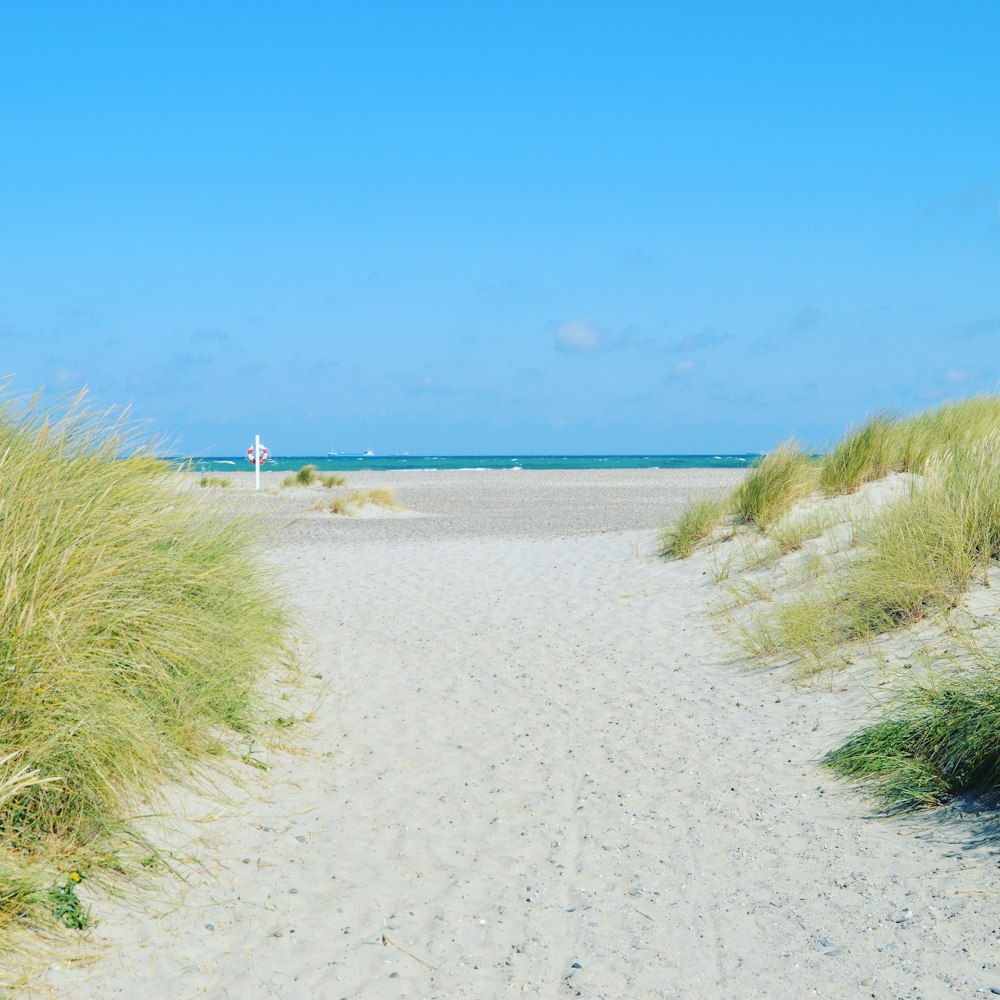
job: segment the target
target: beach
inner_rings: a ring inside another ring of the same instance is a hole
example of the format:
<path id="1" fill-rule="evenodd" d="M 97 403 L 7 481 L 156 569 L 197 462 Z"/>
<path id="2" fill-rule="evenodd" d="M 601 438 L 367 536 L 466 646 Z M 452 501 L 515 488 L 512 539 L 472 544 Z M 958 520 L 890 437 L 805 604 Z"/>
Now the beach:
<path id="1" fill-rule="evenodd" d="M 1000 875 L 988 834 L 975 817 L 946 811 L 890 820 L 872 817 L 870 802 L 820 768 L 816 761 L 855 725 L 868 702 L 865 690 L 845 674 L 796 687 L 779 672 L 749 672 L 713 608 L 712 553 L 670 563 L 656 555 L 656 530 L 693 496 L 726 494 L 742 477 L 736 470 L 366 473 L 350 476 L 350 487 L 392 486 L 405 511 L 367 511 L 353 519 L 310 508 L 330 491 L 279 488 L 280 475 L 264 473 L 264 492 L 253 494 L 251 472 L 232 475 L 230 489 L 203 490 L 204 498 L 253 517 L 261 559 L 274 570 L 294 612 L 299 681 L 274 683 L 275 713 L 292 720 L 277 746 L 247 747 L 264 770 L 235 763 L 241 782 L 170 795 L 170 816 L 138 824 L 168 849 L 174 869 L 119 899 L 87 895 L 96 925 L 33 978 L 32 996 L 255 998 L 585 997 L 592 998 L 805 997 L 929 998 L 1000 993 L 995 914 Z"/>

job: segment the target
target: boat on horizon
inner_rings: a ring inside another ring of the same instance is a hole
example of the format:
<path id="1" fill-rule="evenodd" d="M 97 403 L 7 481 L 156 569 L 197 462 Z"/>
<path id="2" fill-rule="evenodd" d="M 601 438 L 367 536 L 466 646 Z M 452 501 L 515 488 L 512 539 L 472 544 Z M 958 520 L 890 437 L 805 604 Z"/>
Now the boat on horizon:
<path id="1" fill-rule="evenodd" d="M 362 453 L 345 453 L 333 451 L 328 451 L 327 457 L 334 458 L 365 458 L 374 457 L 374 453 L 372 449 L 368 449 Z"/>

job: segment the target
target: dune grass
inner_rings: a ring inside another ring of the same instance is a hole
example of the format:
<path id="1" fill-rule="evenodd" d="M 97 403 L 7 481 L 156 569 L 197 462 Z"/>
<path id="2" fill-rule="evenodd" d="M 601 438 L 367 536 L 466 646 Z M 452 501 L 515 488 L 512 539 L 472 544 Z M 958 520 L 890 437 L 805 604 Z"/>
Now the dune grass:
<path id="1" fill-rule="evenodd" d="M 243 525 L 178 492 L 169 467 L 139 452 L 124 427 L 86 413 L 76 404 L 60 415 L 12 405 L 0 408 L 0 748 L 0 924 L 52 917 L 55 899 L 72 909 L 73 881 L 64 872 L 83 870 L 97 855 L 112 856 L 138 799 L 152 799 L 167 779 L 184 776 L 200 757 L 219 753 L 227 731 L 250 732 L 255 720 L 254 684 L 264 664 L 282 645 L 283 613 L 266 577 L 252 557 Z"/>
<path id="2" fill-rule="evenodd" d="M 983 652 L 974 640 L 963 644 L 971 652 L 972 670 L 931 669 L 925 682 L 902 692 L 884 709 L 883 718 L 861 731 L 827 756 L 826 763 L 848 778 L 865 782 L 888 811 L 910 810 L 939 803 L 955 795 L 968 792 L 995 794 L 1000 784 L 1000 658 L 996 652 Z M 883 562 L 887 545 L 892 555 L 902 554 L 895 563 L 881 564 L 883 583 L 896 600 L 888 608 L 893 616 L 904 618 L 927 606 L 953 607 L 966 587 L 978 576 L 988 586 L 990 568 L 1000 556 L 1000 435 L 994 433 L 973 444 L 960 443 L 949 456 L 930 456 L 925 464 L 930 480 L 926 489 L 915 492 L 909 503 L 892 511 L 881 531 Z M 887 624 L 885 598 L 868 613 L 878 627 Z M 886 579 L 894 568 L 900 572 L 900 580 Z M 912 519 L 925 519 L 926 523 L 910 523 Z"/>
<path id="3" fill-rule="evenodd" d="M 797 663 L 799 674 L 847 664 L 855 655 L 853 643 L 870 640 L 929 617 L 946 626 L 946 636 L 968 652 L 960 670 L 949 653 L 929 658 L 923 682 L 901 690 L 882 710 L 882 716 L 830 752 L 824 763 L 850 779 L 865 783 L 889 812 L 931 806 L 966 792 L 996 796 L 1000 790 L 1000 651 L 992 628 L 982 650 L 971 634 L 963 638 L 950 614 L 975 582 L 990 585 L 990 572 L 1000 560 L 1000 396 L 978 396 L 902 419 L 879 413 L 851 431 L 819 462 L 811 462 L 794 443 L 785 443 L 751 470 L 724 506 L 742 523 L 761 530 L 753 548 L 743 547 L 743 569 L 758 569 L 804 547 L 804 542 L 847 520 L 853 531 L 852 551 L 828 566 L 817 552 L 807 552 L 802 560 L 804 595 L 734 625 L 749 656 L 761 660 L 787 659 Z M 795 503 L 819 487 L 829 497 L 850 493 L 895 471 L 912 473 L 910 491 L 898 501 L 849 515 L 851 509 L 785 516 Z M 690 553 L 715 527 L 719 513 L 707 506 L 688 512 L 661 536 L 661 551 L 676 558 Z M 727 582 L 738 551 L 718 551 L 713 580 L 729 596 L 726 612 L 770 598 L 765 581 Z"/>
<path id="4" fill-rule="evenodd" d="M 950 454 L 928 462 L 926 482 L 915 483 L 909 494 L 859 530 L 861 554 L 838 579 L 817 592 L 781 607 L 769 622 L 770 647 L 775 655 L 794 655 L 805 650 L 818 660 L 839 644 L 872 637 L 913 623 L 929 614 L 953 609 L 976 578 L 988 581 L 989 566 L 1000 556 L 1000 437 L 992 435 L 977 443 L 956 449 Z"/>
<path id="5" fill-rule="evenodd" d="M 786 441 L 766 456 L 750 471 L 734 492 L 730 501 L 730 509 L 739 522 L 766 530 L 787 513 L 795 502 L 805 497 L 815 489 L 817 476 L 816 463 L 794 441 Z"/>
<path id="6" fill-rule="evenodd" d="M 824 461 L 819 480 L 827 494 L 848 492 L 893 470 L 916 473 L 909 494 L 856 526 L 858 555 L 808 595 L 782 607 L 742 632 L 747 651 L 762 658 L 800 656 L 800 671 L 843 663 L 845 644 L 873 638 L 932 616 L 939 620 L 958 606 L 973 582 L 989 586 L 990 570 L 1000 559 L 1000 398 L 979 397 L 902 420 L 878 416 L 847 436 Z M 865 784 L 889 813 L 933 806 L 961 793 L 996 795 L 1000 785 L 1000 655 L 991 634 L 984 653 L 971 637 L 961 641 L 971 660 L 960 671 L 950 659 L 929 659 L 923 682 L 902 689 L 881 711 L 881 717 L 830 752 L 824 762 L 846 778 Z"/>
<path id="7" fill-rule="evenodd" d="M 957 449 L 966 448 L 1000 431 L 1000 395 L 981 395 L 965 400 L 948 404 L 901 421 L 896 427 L 894 450 L 896 467 L 900 470 L 923 474 L 930 463 Z"/>
<path id="8" fill-rule="evenodd" d="M 398 510 L 403 509 L 396 499 L 394 492 L 389 487 L 377 487 L 366 490 L 362 489 L 336 496 L 325 506 L 331 513 L 336 514 L 350 516 L 366 505 L 372 505 L 388 509 Z"/>
<path id="9" fill-rule="evenodd" d="M 709 537 L 719 522 L 724 509 L 723 502 L 712 498 L 700 498 L 691 501 L 683 510 L 675 522 L 662 528 L 659 543 L 659 550 L 661 555 L 674 559 L 683 559 L 691 555 L 702 541 Z"/>
<path id="10" fill-rule="evenodd" d="M 318 484 L 325 488 L 343 487 L 347 485 L 346 477 L 335 473 L 325 474 L 318 473 L 316 464 L 306 464 L 292 474 L 286 476 L 282 482 L 282 488 L 307 487 Z"/>
<path id="11" fill-rule="evenodd" d="M 769 533 L 797 503 L 819 488 L 828 496 L 853 493 L 865 484 L 882 478 L 893 472 L 910 472 L 924 476 L 935 464 L 1000 432 L 1000 396 L 984 395 L 952 403 L 901 420 L 882 411 L 850 431 L 827 454 L 816 460 L 792 440 L 784 442 L 754 466 L 717 513 L 718 519 L 730 512 L 737 522 Z M 661 554 L 670 558 L 685 558 L 710 536 L 717 524 L 709 501 L 695 501 L 684 510 L 676 523 L 662 529 L 659 542 Z M 788 525 L 777 530 L 786 537 L 775 539 L 783 550 L 795 534 Z"/>
<path id="12" fill-rule="evenodd" d="M 860 427 L 849 431 L 823 459 L 820 466 L 819 483 L 823 491 L 829 495 L 852 493 L 865 483 L 885 477 L 893 468 L 901 463 L 897 450 L 897 420 L 885 414 L 877 414 Z"/>

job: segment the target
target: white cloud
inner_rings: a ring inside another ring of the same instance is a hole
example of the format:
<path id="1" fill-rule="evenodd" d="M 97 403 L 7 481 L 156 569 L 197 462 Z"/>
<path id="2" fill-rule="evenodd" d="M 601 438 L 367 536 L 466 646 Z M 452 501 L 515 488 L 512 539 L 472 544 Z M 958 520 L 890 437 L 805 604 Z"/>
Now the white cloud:
<path id="1" fill-rule="evenodd" d="M 601 347 L 602 337 L 602 331 L 589 319 L 583 318 L 570 321 L 559 325 L 555 331 L 555 341 L 557 348 L 566 351 L 593 351 Z"/>
<path id="2" fill-rule="evenodd" d="M 672 374 L 678 377 L 685 377 L 693 373 L 696 367 L 695 362 L 688 360 L 684 360 L 675 365 L 672 370 Z"/>
<path id="3" fill-rule="evenodd" d="M 953 368 L 946 371 L 943 376 L 945 381 L 952 383 L 962 383 L 974 380 L 979 374 L 977 370 L 969 368 Z"/>

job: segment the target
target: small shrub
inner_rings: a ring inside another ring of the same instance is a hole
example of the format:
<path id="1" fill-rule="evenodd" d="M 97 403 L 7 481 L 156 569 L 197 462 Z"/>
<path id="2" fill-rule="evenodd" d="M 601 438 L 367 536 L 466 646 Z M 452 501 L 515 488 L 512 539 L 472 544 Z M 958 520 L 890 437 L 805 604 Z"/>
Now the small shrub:
<path id="1" fill-rule="evenodd" d="M 796 657 L 800 660 L 799 671 L 809 673 L 821 669 L 831 662 L 830 655 L 836 647 L 852 637 L 838 612 L 838 604 L 835 591 L 826 589 L 820 593 L 807 596 L 783 605 L 759 627 L 767 634 L 767 639 L 754 649 L 754 655 L 760 658 L 771 659 L 782 656 Z"/>
<path id="2" fill-rule="evenodd" d="M 689 557 L 695 550 L 712 532 L 719 522 L 722 511 L 722 505 L 719 501 L 709 498 L 701 498 L 690 502 L 682 512 L 675 523 L 664 528 L 660 536 L 660 554 L 671 559 L 680 559 Z"/>

